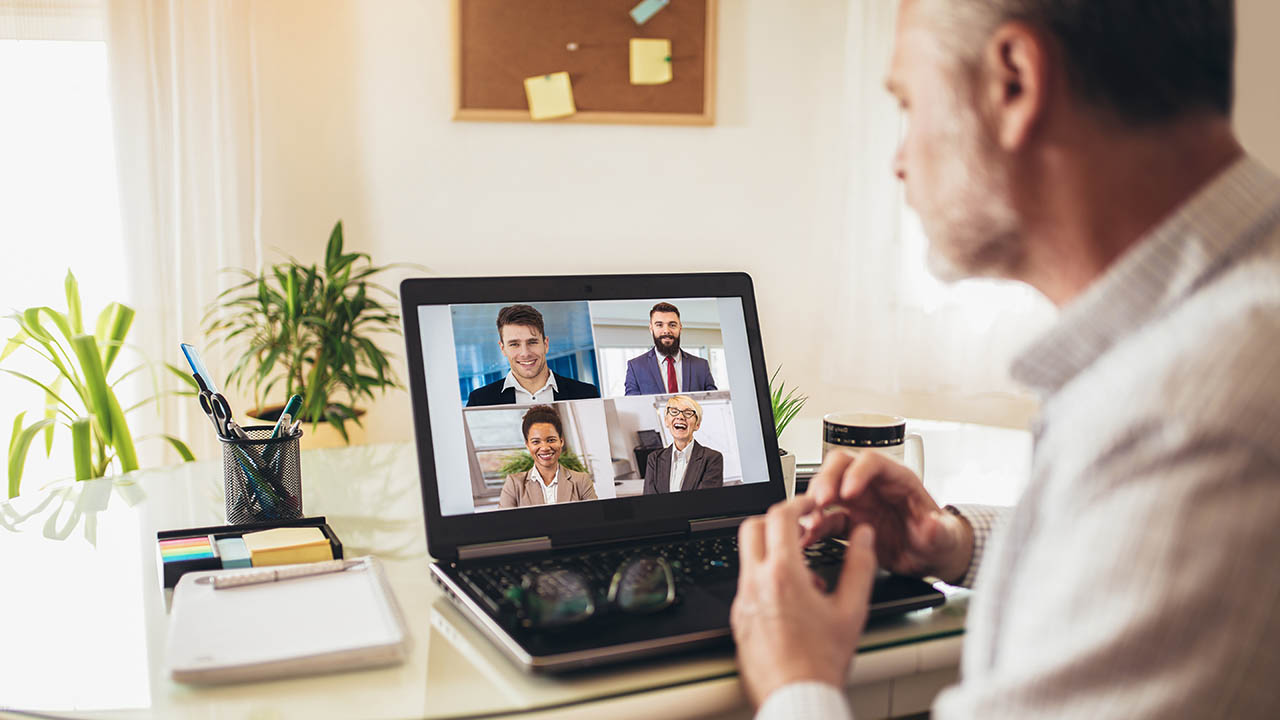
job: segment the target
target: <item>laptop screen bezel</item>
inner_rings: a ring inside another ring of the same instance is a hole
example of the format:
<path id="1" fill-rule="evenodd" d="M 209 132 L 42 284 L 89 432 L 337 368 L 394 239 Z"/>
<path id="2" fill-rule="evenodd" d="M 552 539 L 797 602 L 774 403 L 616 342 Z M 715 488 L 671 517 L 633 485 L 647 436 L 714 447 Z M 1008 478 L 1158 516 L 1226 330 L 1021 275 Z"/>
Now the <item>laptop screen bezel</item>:
<path id="1" fill-rule="evenodd" d="M 409 278 L 400 283 L 400 295 L 408 377 L 429 554 L 438 559 L 456 559 L 459 547 L 548 536 L 554 546 L 583 541 L 619 539 L 684 530 L 693 519 L 757 514 L 784 497 L 781 466 L 768 391 L 768 383 L 752 281 L 746 273 L 714 273 L 445 278 Z M 501 522 L 494 523 L 495 513 L 442 515 L 429 414 L 418 307 L 428 305 L 488 304 L 493 303 L 661 299 L 676 302 L 683 298 L 737 298 L 741 301 L 761 426 L 770 481 L 689 493 L 662 494 L 528 508 L 501 512 Z"/>

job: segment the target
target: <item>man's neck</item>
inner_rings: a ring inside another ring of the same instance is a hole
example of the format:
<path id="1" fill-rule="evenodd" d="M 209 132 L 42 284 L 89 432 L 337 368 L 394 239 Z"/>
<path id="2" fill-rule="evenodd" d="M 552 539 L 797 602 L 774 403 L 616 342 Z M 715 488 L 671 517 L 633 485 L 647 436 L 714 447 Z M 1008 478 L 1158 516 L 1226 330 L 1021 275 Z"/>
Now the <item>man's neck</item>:
<path id="1" fill-rule="evenodd" d="M 544 368 L 543 372 L 533 379 L 528 381 L 518 375 L 513 374 L 517 383 L 528 392 L 532 395 L 537 393 L 546 386 L 550 376 L 549 369 Z"/>
<path id="2" fill-rule="evenodd" d="M 1046 145 L 1014 179 L 1014 201 L 1022 218 L 1025 254 L 1014 276 L 1038 289 L 1060 308 L 1076 297 L 1105 272 L 1107 268 L 1244 153 L 1225 118 L 1196 118 L 1160 128 L 1136 130 L 1114 127 L 1100 133 L 1096 125 L 1088 131 L 1060 138 L 1064 142 Z"/>

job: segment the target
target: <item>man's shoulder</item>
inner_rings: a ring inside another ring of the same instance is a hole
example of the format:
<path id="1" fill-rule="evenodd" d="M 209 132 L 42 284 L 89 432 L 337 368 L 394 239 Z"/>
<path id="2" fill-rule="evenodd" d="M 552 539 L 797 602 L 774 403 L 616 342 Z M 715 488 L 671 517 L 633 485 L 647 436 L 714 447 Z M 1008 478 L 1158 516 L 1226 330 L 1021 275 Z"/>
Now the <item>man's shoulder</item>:
<path id="1" fill-rule="evenodd" d="M 1269 283 L 1262 282 L 1252 267 L 1237 275 L 1225 276 L 1189 296 L 1164 316 L 1123 341 L 1106 359 L 1096 376 L 1114 391 L 1107 402 L 1114 403 L 1119 396 L 1132 408 L 1123 412 L 1143 422 L 1165 424 L 1176 422 L 1192 433 L 1224 433 L 1248 442 L 1280 444 L 1280 352 L 1280 275 L 1272 274 Z"/>
<path id="2" fill-rule="evenodd" d="M 500 402 L 505 379 L 500 379 L 475 389 L 469 394 L 467 404 L 469 406 L 473 406 L 477 404 L 496 404 Z"/>
<path id="3" fill-rule="evenodd" d="M 707 360 L 691 353 L 682 350 L 682 362 L 687 362 L 693 365 L 699 365 L 710 366 Z"/>
<path id="4" fill-rule="evenodd" d="M 628 365 L 636 364 L 651 358 L 655 355 L 655 350 L 651 348 L 646 351 L 629 359 L 628 361 Z"/>
<path id="5" fill-rule="evenodd" d="M 555 393 L 558 398 L 569 399 L 587 399 L 600 397 L 599 388 L 595 385 L 553 373 L 555 377 L 556 385 Z"/>

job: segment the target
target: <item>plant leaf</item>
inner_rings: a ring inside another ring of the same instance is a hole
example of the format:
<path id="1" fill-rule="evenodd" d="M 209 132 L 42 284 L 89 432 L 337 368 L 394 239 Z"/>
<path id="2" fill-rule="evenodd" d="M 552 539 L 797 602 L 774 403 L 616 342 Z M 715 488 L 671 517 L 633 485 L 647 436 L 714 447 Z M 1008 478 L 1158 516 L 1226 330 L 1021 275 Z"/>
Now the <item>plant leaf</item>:
<path id="1" fill-rule="evenodd" d="M 28 452 L 33 439 L 40 430 L 55 421 L 42 419 L 16 433 L 11 442 L 8 467 L 8 489 L 10 498 L 17 497 Z M 15 425 L 15 431 L 20 426 Z"/>
<path id="2" fill-rule="evenodd" d="M 22 428 L 22 423 L 24 419 L 26 411 L 22 411 L 15 417 L 13 425 L 9 447 L 9 455 L 12 456 L 14 445 Z"/>
<path id="3" fill-rule="evenodd" d="M 98 345 L 92 335 L 77 335 L 71 342 L 85 376 L 87 408 L 98 424 L 104 438 L 109 442 L 114 438 L 114 434 L 108 400 L 111 391 L 106 381 L 102 358 L 98 350 Z"/>
<path id="4" fill-rule="evenodd" d="M 62 402 L 56 393 L 60 388 L 64 376 L 58 375 L 52 383 L 52 391 L 46 391 L 46 404 L 44 418 L 50 420 L 55 420 L 59 410 L 58 405 Z M 46 458 L 51 456 L 55 425 L 51 424 L 45 428 L 45 440 Z"/>
<path id="5" fill-rule="evenodd" d="M 142 436 L 138 438 L 139 441 L 157 438 L 164 439 L 181 457 L 183 462 L 191 462 L 195 460 L 195 456 L 187 445 L 180 439 L 171 435 L 162 433 Z"/>
<path id="6" fill-rule="evenodd" d="M 116 310 L 107 338 L 103 359 L 103 366 L 104 374 L 109 371 L 129 330 L 136 312 L 131 308 L 115 302 Z"/>
<path id="7" fill-rule="evenodd" d="M 108 388 L 107 392 L 108 412 L 111 423 L 111 442 L 121 462 L 121 468 L 123 472 L 130 472 L 139 468 L 134 444 L 123 412 L 113 392 Z"/>
<path id="8" fill-rule="evenodd" d="M 81 300 L 78 283 L 72 272 L 69 268 L 64 282 L 71 331 L 75 334 L 84 334 Z"/>
<path id="9" fill-rule="evenodd" d="M 24 345 L 29 336 L 24 330 L 18 330 L 20 331 L 7 341 L 4 349 L 0 353 L 0 362 L 1 362 L 19 348 Z"/>
<path id="10" fill-rule="evenodd" d="M 343 243 L 343 234 L 342 221 L 338 219 L 333 228 L 326 248 L 325 263 L 326 271 L 334 267 L 342 253 Z M 327 272 L 332 278 L 333 272 Z"/>
<path id="11" fill-rule="evenodd" d="M 94 476 L 91 458 L 92 443 L 91 434 L 91 423 L 88 417 L 77 417 L 71 424 L 73 459 L 75 466 L 75 477 L 77 481 L 90 479 Z"/>
<path id="12" fill-rule="evenodd" d="M 170 363 L 164 363 L 165 367 L 173 374 L 182 380 L 193 391 L 199 391 L 199 386 L 192 374 Z"/>

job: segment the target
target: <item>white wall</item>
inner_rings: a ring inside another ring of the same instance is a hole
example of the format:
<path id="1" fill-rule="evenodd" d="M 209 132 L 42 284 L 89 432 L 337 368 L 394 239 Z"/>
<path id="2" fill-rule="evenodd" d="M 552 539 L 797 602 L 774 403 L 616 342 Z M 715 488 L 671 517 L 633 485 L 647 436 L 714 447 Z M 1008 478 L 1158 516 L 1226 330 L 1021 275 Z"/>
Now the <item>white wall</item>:
<path id="1" fill-rule="evenodd" d="M 1280 79 L 1276 76 L 1280 67 L 1280 44 L 1277 40 L 1277 34 L 1280 30 L 1280 3 L 1275 0 L 1237 0 L 1237 47 L 1235 124 L 1240 137 L 1248 149 L 1274 170 L 1280 171 Z"/>
<path id="2" fill-rule="evenodd" d="M 444 275 L 686 270 L 748 270 L 756 280 L 768 361 L 785 363 L 789 378 L 817 377 L 818 319 L 811 311 L 817 296 L 806 274 L 838 232 L 840 160 L 829 153 L 837 128 L 845 14 L 843 2 L 813 2 L 800 13 L 794 4 L 760 0 L 726 0 L 720 5 L 718 123 L 712 128 L 452 123 L 449 6 L 445 0 L 275 0 L 254 5 L 263 119 L 264 241 L 304 258 L 319 257 L 331 222 L 341 216 L 350 245 L 372 253 L 376 262 L 417 261 Z M 408 397 L 397 393 L 372 408 L 369 439 L 410 439 Z"/>
<path id="3" fill-rule="evenodd" d="M 254 5 L 263 124 L 264 242 L 305 259 L 319 258 L 332 221 L 343 218 L 350 247 L 371 252 L 376 262 L 419 262 L 444 275 L 687 270 L 746 270 L 755 278 L 767 361 L 813 397 L 805 415 L 867 405 L 917 416 L 956 417 L 1020 424 L 1032 409 L 999 401 L 937 408 L 926 397 L 870 398 L 832 392 L 816 385 L 827 320 L 816 312 L 827 291 L 814 275 L 840 236 L 843 169 L 834 149 L 839 133 L 846 1 L 721 0 L 717 125 L 709 128 L 452 123 L 449 9 L 447 0 L 268 0 Z M 1280 5 L 1272 0 L 1240 0 L 1241 35 L 1238 125 L 1247 143 L 1274 167 L 1280 167 L 1280 98 L 1273 79 L 1280 55 L 1272 35 L 1280 25 Z M 369 441 L 411 438 L 407 395 L 397 392 L 371 408 Z"/>

